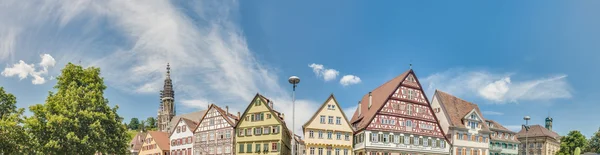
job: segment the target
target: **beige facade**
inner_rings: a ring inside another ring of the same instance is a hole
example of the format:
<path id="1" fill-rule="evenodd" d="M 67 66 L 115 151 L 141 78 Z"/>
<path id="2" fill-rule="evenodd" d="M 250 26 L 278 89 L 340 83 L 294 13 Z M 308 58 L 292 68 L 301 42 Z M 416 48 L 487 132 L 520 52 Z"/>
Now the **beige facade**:
<path id="1" fill-rule="evenodd" d="M 352 155 L 352 147 L 353 131 L 344 113 L 332 94 L 315 113 L 309 121 L 303 126 L 303 130 L 305 139 L 305 149 L 307 155 Z"/>
<path id="2" fill-rule="evenodd" d="M 527 132 L 523 129 L 517 134 L 519 142 L 521 142 L 519 150 L 519 155 L 555 155 L 560 149 L 560 136 L 556 133 L 550 130 L 539 125 L 532 125 Z"/>
<path id="3" fill-rule="evenodd" d="M 155 131 L 150 131 L 145 138 L 142 145 L 139 155 L 168 155 L 170 150 L 170 145 L 168 144 L 169 142 L 168 133 Z"/>

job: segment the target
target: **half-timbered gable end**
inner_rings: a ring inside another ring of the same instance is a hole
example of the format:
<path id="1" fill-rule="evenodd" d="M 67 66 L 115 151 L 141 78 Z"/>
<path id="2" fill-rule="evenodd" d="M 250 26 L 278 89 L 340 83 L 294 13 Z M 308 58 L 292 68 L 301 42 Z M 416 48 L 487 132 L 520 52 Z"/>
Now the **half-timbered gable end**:
<path id="1" fill-rule="evenodd" d="M 258 93 L 248 106 L 245 111 L 241 116 L 235 127 L 236 129 L 235 139 L 236 143 L 235 147 L 236 151 L 235 154 L 242 155 L 257 154 L 257 153 L 270 155 L 290 154 L 292 138 L 284 121 L 284 115 L 274 110 L 273 109 L 273 102 Z"/>
<path id="2" fill-rule="evenodd" d="M 351 120 L 352 126 L 355 130 L 355 154 L 388 154 L 392 155 L 403 154 L 447 154 L 449 149 L 446 145 L 447 141 L 427 98 L 413 70 L 411 69 L 398 76 L 382 85 L 365 95 L 359 103 L 358 107 Z"/>
<path id="3" fill-rule="evenodd" d="M 234 137 L 235 132 L 234 128 L 238 118 L 228 112 L 228 107 L 224 110 L 217 106 L 211 103 L 207 111 L 194 131 L 195 140 L 194 145 L 194 154 L 205 155 L 209 154 L 212 155 L 230 155 L 234 154 Z"/>

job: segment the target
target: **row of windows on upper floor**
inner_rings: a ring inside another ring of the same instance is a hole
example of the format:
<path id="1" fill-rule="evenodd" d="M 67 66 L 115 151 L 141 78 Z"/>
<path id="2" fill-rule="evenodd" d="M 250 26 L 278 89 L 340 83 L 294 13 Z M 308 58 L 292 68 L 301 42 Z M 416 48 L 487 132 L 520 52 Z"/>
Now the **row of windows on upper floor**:
<path id="1" fill-rule="evenodd" d="M 210 131 L 206 133 L 199 133 L 195 134 L 197 142 L 198 141 L 202 141 L 200 142 L 207 141 L 212 141 L 222 139 L 227 139 L 231 138 L 231 131 L 220 131 L 216 132 L 214 131 Z"/>
<path id="2" fill-rule="evenodd" d="M 333 132 L 331 131 L 327 131 L 327 139 L 333 139 Z M 350 141 L 350 134 L 352 133 L 344 133 L 344 140 L 349 141 Z M 336 132 L 336 140 L 341 140 L 342 134 L 342 132 Z M 311 130 L 310 129 L 308 138 L 314 138 L 314 132 L 316 131 Z M 323 139 L 323 131 L 318 131 L 318 137 L 319 139 Z"/>
<path id="3" fill-rule="evenodd" d="M 315 155 L 315 153 L 317 153 L 317 155 L 324 155 L 324 150 L 326 154 L 327 155 L 332 155 L 332 152 L 336 154 L 334 155 L 342 155 L 341 152 L 344 155 L 348 155 L 351 150 L 346 149 L 342 149 L 344 150 L 338 148 L 334 149 L 328 148 L 317 148 L 316 150 L 317 152 L 315 152 L 315 147 L 310 147 L 309 150 L 309 155 Z"/>
<path id="4" fill-rule="evenodd" d="M 381 118 L 380 120 L 382 125 L 390 125 L 394 126 L 397 124 L 400 126 L 413 127 L 413 121 L 411 120 L 402 121 L 398 121 L 394 119 L 389 119 Z M 433 130 L 434 130 L 434 126 L 429 124 L 424 123 L 420 123 L 418 126 L 420 129 Z M 416 127 L 417 125 L 415 123 L 414 127 Z M 398 122 L 400 123 L 395 123 Z"/>
<path id="5" fill-rule="evenodd" d="M 258 127 L 241 129 L 237 129 L 238 131 L 238 136 L 252 136 L 252 135 L 256 136 L 272 134 L 278 134 L 280 131 L 280 126 L 267 126 L 265 127 Z"/>
<path id="6" fill-rule="evenodd" d="M 252 143 L 248 143 L 244 144 L 245 143 L 241 143 L 239 144 L 238 153 L 261 153 L 276 152 L 280 152 L 281 144 L 279 143 L 266 143 L 262 144 L 262 151 L 261 148 L 261 144 L 255 144 L 255 147 L 254 152 L 253 151 Z M 269 151 L 269 148 L 269 144 L 271 144 L 271 147 Z"/>
<path id="7" fill-rule="evenodd" d="M 324 115 L 320 115 L 320 123 L 322 124 L 326 124 L 326 116 Z M 334 124 L 334 120 L 334 116 L 327 116 L 328 120 L 327 124 Z M 335 120 L 335 124 L 337 125 L 341 125 L 341 117 L 337 116 L 339 117 L 335 117 L 336 118 Z"/>
<path id="8" fill-rule="evenodd" d="M 416 136 L 410 136 L 402 134 L 377 133 L 372 133 L 370 134 L 369 135 L 369 141 L 375 143 L 381 142 L 384 143 L 407 144 L 405 145 L 421 145 L 426 147 L 430 146 L 434 148 L 438 147 L 441 148 L 446 148 L 445 139 L 442 139 L 430 137 Z M 356 135 L 354 139 L 354 144 L 356 144 L 364 142 L 364 133 L 359 133 L 361 134 Z"/>
<path id="9" fill-rule="evenodd" d="M 192 138 L 190 135 L 189 137 L 187 137 L 176 139 L 171 140 L 171 146 L 177 146 L 182 145 L 191 144 L 193 143 Z"/>
<path id="10" fill-rule="evenodd" d="M 482 135 L 475 135 L 468 133 L 457 133 L 455 137 L 459 140 L 463 140 L 476 142 L 485 143 L 489 143 L 489 137 Z"/>
<path id="11" fill-rule="evenodd" d="M 508 149 L 517 150 L 518 146 L 517 144 L 504 143 L 498 142 L 491 142 L 490 144 L 490 148 L 495 148 Z"/>
<path id="12" fill-rule="evenodd" d="M 248 114 L 245 119 L 245 121 L 249 121 L 253 122 L 258 121 L 263 121 L 265 120 L 265 113 L 267 112 L 260 112 L 256 113 Z M 266 119 L 271 119 L 272 117 L 273 116 L 269 113 L 267 113 L 266 116 L 267 118 Z"/>
<path id="13" fill-rule="evenodd" d="M 490 135 L 493 137 L 496 137 L 500 139 L 504 138 L 502 139 L 516 140 L 516 138 L 514 134 L 506 133 L 498 132 L 494 132 Z"/>

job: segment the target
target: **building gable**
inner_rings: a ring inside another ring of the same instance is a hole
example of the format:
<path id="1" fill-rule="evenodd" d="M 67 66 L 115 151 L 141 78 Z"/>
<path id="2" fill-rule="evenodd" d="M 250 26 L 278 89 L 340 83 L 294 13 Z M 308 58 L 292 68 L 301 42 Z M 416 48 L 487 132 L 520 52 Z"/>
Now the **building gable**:
<path id="1" fill-rule="evenodd" d="M 213 104 L 211 104 L 211 105 L 207 111 L 203 116 L 198 124 L 194 130 L 196 132 L 211 130 L 222 128 L 231 127 L 235 127 L 235 120 L 231 120 L 230 117 L 227 116 L 226 112 L 221 109 L 217 106 Z M 210 118 L 212 119 L 207 119 Z"/>
<path id="2" fill-rule="evenodd" d="M 194 124 L 196 123 L 192 121 L 184 118 L 180 118 L 177 122 L 173 127 L 173 128 L 169 134 L 169 137 L 173 136 L 175 134 L 179 134 L 175 131 L 177 131 L 179 127 L 177 126 L 182 125 L 184 125 L 185 129 L 186 127 L 185 131 L 182 131 L 182 133 L 186 133 L 188 132 L 192 134 L 194 130 L 197 125 L 198 124 Z"/>
<path id="3" fill-rule="evenodd" d="M 279 112 L 274 111 L 269 104 L 273 104 L 270 100 L 263 96 L 259 94 L 256 94 L 256 95 L 250 103 L 246 109 L 237 122 L 235 126 L 237 128 L 249 121 L 248 123 L 251 123 L 252 117 L 251 118 L 249 112 L 256 111 L 267 111 L 266 115 L 264 116 L 266 120 L 269 114 L 270 116 L 271 114 L 271 118 L 276 121 L 277 124 L 281 125 L 282 130 L 279 132 L 283 133 L 287 133 L 288 131 L 287 127 L 284 121 L 281 117 Z"/>
<path id="4" fill-rule="evenodd" d="M 334 128 L 341 131 L 351 132 L 353 131 L 347 118 L 343 110 L 339 105 L 339 104 L 332 93 L 328 98 L 306 123 L 302 126 L 304 131 L 305 128 L 314 128 L 321 129 Z M 328 126 L 329 116 L 332 116 L 333 120 L 333 124 L 337 124 L 337 118 L 340 118 L 340 121 L 341 125 L 344 125 L 345 129 L 340 129 L 339 126 Z M 321 116 L 326 116 L 325 125 L 321 125 Z"/>

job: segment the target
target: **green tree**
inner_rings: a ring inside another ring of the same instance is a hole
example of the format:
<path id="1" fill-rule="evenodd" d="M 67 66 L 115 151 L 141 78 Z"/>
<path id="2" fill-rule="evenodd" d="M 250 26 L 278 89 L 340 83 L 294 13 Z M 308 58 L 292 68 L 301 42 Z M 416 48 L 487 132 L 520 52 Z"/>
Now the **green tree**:
<path id="1" fill-rule="evenodd" d="M 591 152 L 600 153 L 600 127 L 597 132 L 595 132 L 593 136 L 590 138 L 588 146 L 586 147 L 585 152 Z"/>
<path id="2" fill-rule="evenodd" d="M 132 130 L 136 130 L 140 129 L 140 124 L 138 118 L 131 118 L 130 122 L 128 127 L 130 127 L 128 128 Z"/>
<path id="3" fill-rule="evenodd" d="M 146 128 L 145 121 L 141 121 L 140 126 L 141 127 L 140 130 L 144 132 L 146 131 L 146 130 L 145 126 Z"/>
<path id="4" fill-rule="evenodd" d="M 154 117 L 148 117 L 146 120 L 146 129 L 151 129 L 156 128 L 156 121 Z"/>
<path id="5" fill-rule="evenodd" d="M 108 101 L 103 95 L 106 88 L 103 79 L 100 75 L 100 69 L 93 67 L 84 69 L 80 66 L 69 63 L 62 70 L 61 74 L 57 79 L 57 83 L 54 87 L 57 92 L 50 92 L 44 104 L 39 104 L 29 107 L 33 115 L 25 119 L 25 128 L 29 133 L 36 154 L 92 154 L 96 153 L 109 154 L 127 154 L 128 138 L 126 127 L 121 123 L 123 118 L 117 114 L 118 105 L 113 108 L 108 106 Z"/>
<path id="6" fill-rule="evenodd" d="M 560 149 L 558 153 L 556 154 L 561 155 L 570 155 L 574 152 L 576 148 L 585 148 L 587 145 L 587 141 L 585 137 L 579 132 L 581 131 L 573 130 L 575 131 L 570 131 L 567 136 L 562 137 L 561 140 Z"/>
<path id="7" fill-rule="evenodd" d="M 575 152 L 574 150 L 574 155 L 580 155 L 581 153 L 580 147 L 576 147 Z"/>
<path id="8" fill-rule="evenodd" d="M 16 107 L 16 97 L 10 93 L 6 93 L 3 87 L 0 87 L 0 150 L 0 154 L 27 154 L 28 146 L 27 136 L 21 124 L 23 123 L 22 115 L 24 111 L 23 107 L 18 109 Z"/>

